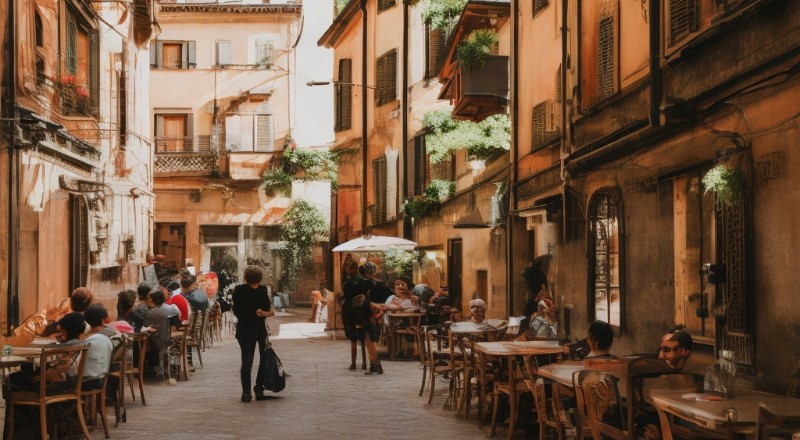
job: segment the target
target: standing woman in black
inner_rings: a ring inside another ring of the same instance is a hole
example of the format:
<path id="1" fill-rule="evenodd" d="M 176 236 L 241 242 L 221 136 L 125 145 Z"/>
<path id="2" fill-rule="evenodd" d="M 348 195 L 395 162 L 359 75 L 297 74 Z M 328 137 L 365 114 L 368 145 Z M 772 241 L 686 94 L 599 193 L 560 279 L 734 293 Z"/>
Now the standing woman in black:
<path id="1" fill-rule="evenodd" d="M 233 312 L 237 319 L 236 332 L 235 336 L 240 346 L 242 363 L 240 372 L 242 389 L 241 402 L 250 402 L 252 398 L 250 391 L 252 366 L 254 359 L 254 351 L 257 344 L 259 352 L 259 364 L 256 379 L 256 384 L 253 388 L 257 400 L 265 400 L 264 390 L 265 373 L 266 363 L 265 354 L 267 334 L 265 323 L 265 318 L 275 315 L 270 306 L 269 293 L 267 287 L 260 284 L 263 277 L 263 271 L 258 266 L 248 266 L 244 271 L 244 284 L 236 286 L 232 294 L 233 304 Z"/>

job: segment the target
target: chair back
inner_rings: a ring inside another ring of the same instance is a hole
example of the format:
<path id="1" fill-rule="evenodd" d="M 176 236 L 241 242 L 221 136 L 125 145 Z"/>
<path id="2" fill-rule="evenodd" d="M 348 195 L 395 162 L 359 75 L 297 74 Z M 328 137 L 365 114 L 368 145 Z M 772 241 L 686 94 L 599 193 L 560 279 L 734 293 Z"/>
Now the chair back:
<path id="1" fill-rule="evenodd" d="M 88 344 L 84 343 L 79 343 L 62 347 L 44 348 L 40 354 L 39 363 L 40 367 L 39 392 L 41 400 L 48 395 L 47 389 L 48 381 L 48 371 L 55 368 L 60 372 L 66 374 L 67 371 L 74 371 L 75 375 L 71 376 L 75 382 L 74 388 L 70 390 L 58 393 L 60 395 L 80 396 L 85 368 L 86 358 L 85 354 L 88 348 Z"/>
<path id="2" fill-rule="evenodd" d="M 609 373 L 598 371 L 583 370 L 578 372 L 585 405 L 586 414 L 591 430 L 594 439 L 610 438 L 618 440 L 627 440 L 629 437 L 623 429 L 628 425 L 623 420 L 623 408 L 618 387 L 618 378 Z"/>
<path id="3" fill-rule="evenodd" d="M 779 408 L 759 401 L 759 409 L 755 440 L 767 440 L 776 438 L 783 439 L 792 439 L 794 433 L 800 433 L 800 415 L 788 412 L 783 408 Z"/>
<path id="4" fill-rule="evenodd" d="M 800 398 L 800 369 L 793 375 L 791 380 L 787 389 L 787 397 L 796 398 Z"/>

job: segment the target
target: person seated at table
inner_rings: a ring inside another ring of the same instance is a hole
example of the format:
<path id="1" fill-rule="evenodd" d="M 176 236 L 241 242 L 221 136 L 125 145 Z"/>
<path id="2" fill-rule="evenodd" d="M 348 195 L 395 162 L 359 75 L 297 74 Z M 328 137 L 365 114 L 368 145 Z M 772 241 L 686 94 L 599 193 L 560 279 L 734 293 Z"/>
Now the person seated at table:
<path id="1" fill-rule="evenodd" d="M 71 311 L 74 312 L 83 313 L 93 301 L 93 294 L 87 287 L 78 287 L 71 292 L 69 299 L 69 309 L 66 310 L 62 309 L 54 317 L 54 319 L 50 320 L 51 324 L 44 328 L 44 329 L 40 336 L 48 336 L 57 333 L 57 321 Z M 88 332 L 88 327 L 84 330 Z"/>
<path id="2" fill-rule="evenodd" d="M 662 335 L 661 343 L 658 352 L 659 359 L 664 361 L 668 367 L 674 370 L 681 370 L 686 364 L 691 354 L 693 343 L 693 339 L 689 333 L 680 328 Z"/>
<path id="3" fill-rule="evenodd" d="M 135 332 L 139 332 L 143 324 L 145 318 L 149 311 L 149 307 L 147 303 L 147 299 L 152 288 L 146 283 L 140 283 L 136 290 L 138 302 L 133 309 L 127 320 L 133 328 Z"/>
<path id="4" fill-rule="evenodd" d="M 555 317 L 552 311 L 552 302 L 546 299 L 543 299 L 539 301 L 537 308 L 537 313 L 532 316 L 529 332 L 534 339 L 541 340 L 558 340 L 557 329 L 557 325 Z"/>
<path id="5" fill-rule="evenodd" d="M 417 285 L 412 289 L 412 293 L 416 294 L 420 299 L 420 306 L 425 308 L 426 313 L 425 320 L 425 325 L 434 325 L 440 323 L 442 318 L 443 306 L 446 306 L 448 298 L 446 290 L 440 289 L 435 292 L 427 285 L 422 283 Z"/>
<path id="6" fill-rule="evenodd" d="M 150 368 L 158 374 L 163 374 L 160 364 L 168 349 L 171 337 L 171 330 L 170 321 L 166 310 L 163 306 L 165 300 L 163 291 L 155 290 L 148 295 L 147 304 L 150 309 L 143 323 L 142 329 L 145 329 L 150 336 L 150 342 L 146 359 Z"/>
<path id="7" fill-rule="evenodd" d="M 586 341 L 589 347 L 589 352 L 586 358 L 611 359 L 616 359 L 617 357 L 610 354 L 610 349 L 613 342 L 613 328 L 607 322 L 596 320 L 590 326 L 588 330 L 588 335 Z"/>
<path id="8" fill-rule="evenodd" d="M 165 302 L 166 305 L 175 307 L 178 311 L 178 317 L 177 322 L 173 317 L 175 316 L 174 311 L 169 313 L 172 325 L 181 325 L 179 324 L 189 322 L 190 306 L 187 300 L 181 293 L 181 287 L 179 282 L 166 279 L 167 283 L 162 283 L 163 279 L 159 284 L 161 289 L 164 294 L 166 299 Z"/>
<path id="9" fill-rule="evenodd" d="M 84 340 L 90 344 L 88 349 L 82 388 L 87 390 L 98 389 L 102 386 L 103 380 L 109 371 L 112 353 L 114 348 L 111 337 L 119 334 L 112 328 L 106 326 L 106 322 L 109 317 L 107 310 L 102 304 L 91 304 L 84 313 L 84 318 L 90 329 Z"/>
<path id="10" fill-rule="evenodd" d="M 471 314 L 470 320 L 472 323 L 479 324 L 484 322 L 487 308 L 485 301 L 479 298 L 475 298 L 469 302 L 469 307 Z"/>
<path id="11" fill-rule="evenodd" d="M 130 290 L 119 291 L 117 295 L 117 301 L 116 308 L 118 321 L 129 321 L 130 316 L 133 312 L 134 307 L 136 303 L 137 295 L 136 291 Z"/>

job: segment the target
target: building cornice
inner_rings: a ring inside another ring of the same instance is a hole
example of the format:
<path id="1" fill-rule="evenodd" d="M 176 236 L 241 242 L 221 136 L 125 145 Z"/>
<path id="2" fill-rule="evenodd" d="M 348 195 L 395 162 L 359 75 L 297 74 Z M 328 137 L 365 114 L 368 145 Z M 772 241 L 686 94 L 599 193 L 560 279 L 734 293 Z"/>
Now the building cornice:
<path id="1" fill-rule="evenodd" d="M 182 3 L 161 3 L 159 6 L 159 12 L 164 13 L 182 12 L 201 13 L 220 13 L 243 14 L 285 14 L 298 15 L 302 13 L 302 4 L 290 5 L 274 5 L 266 4 L 262 5 L 244 4 L 204 4 Z"/>

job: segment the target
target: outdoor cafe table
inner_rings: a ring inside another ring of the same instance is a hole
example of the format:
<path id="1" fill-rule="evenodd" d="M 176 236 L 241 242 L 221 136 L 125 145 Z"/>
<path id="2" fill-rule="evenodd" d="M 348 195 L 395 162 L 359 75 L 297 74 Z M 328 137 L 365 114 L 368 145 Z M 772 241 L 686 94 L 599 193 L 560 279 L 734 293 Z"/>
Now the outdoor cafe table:
<path id="1" fill-rule="evenodd" d="M 696 393 L 687 393 L 683 390 L 675 390 L 657 389 L 650 392 L 651 399 L 658 412 L 661 425 L 663 440 L 672 440 L 673 436 L 667 419 L 669 415 L 688 421 L 708 430 L 726 432 L 728 439 L 732 439 L 735 434 L 753 434 L 758 418 L 759 402 L 784 408 L 789 412 L 800 414 L 800 400 L 788 398 L 784 396 L 751 390 L 734 390 L 733 397 L 724 397 L 720 400 L 696 400 Z M 735 410 L 735 420 L 726 420 L 730 409 Z"/>
<path id="2" fill-rule="evenodd" d="M 497 319 L 487 319 L 480 323 L 475 323 L 468 321 L 454 322 L 448 327 L 453 339 L 452 343 L 469 355 L 474 355 L 467 349 L 463 348 L 464 338 L 468 338 L 471 342 L 486 341 L 492 341 L 496 339 L 496 335 L 506 329 L 506 325 L 505 321 Z M 455 400 L 455 387 L 451 387 L 449 396 L 444 405 L 444 409 L 451 409 L 454 405 L 457 409 L 460 405 Z M 452 377 L 455 377 L 455 363 L 452 363 Z"/>
<path id="3" fill-rule="evenodd" d="M 529 341 L 511 342 L 500 341 L 496 342 L 478 342 L 474 347 L 479 356 L 479 367 L 481 379 L 481 383 L 485 383 L 486 375 L 485 368 L 487 356 L 506 358 L 505 363 L 508 369 L 507 374 L 509 379 L 510 393 L 511 396 L 516 396 L 516 382 L 514 379 L 514 365 L 513 358 L 517 356 L 524 356 L 558 354 L 563 352 L 563 347 L 559 345 L 557 341 Z M 486 391 L 485 387 L 481 387 L 480 398 L 480 403 L 481 413 L 486 397 Z M 515 410 L 515 405 L 513 397 L 512 400 L 512 418 Z M 511 434 L 509 431 L 509 439 Z"/>
<path id="4" fill-rule="evenodd" d="M 390 311 L 387 312 L 389 323 L 388 346 L 390 357 L 394 358 L 398 356 L 400 347 L 400 342 L 397 337 L 403 334 L 411 334 L 410 331 L 419 331 L 421 318 L 427 314 L 423 311 Z"/>

